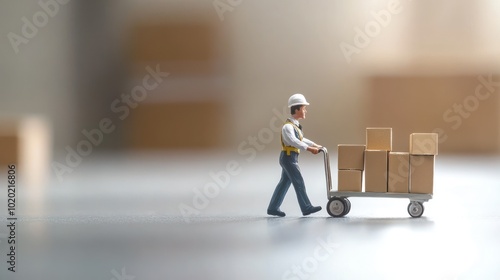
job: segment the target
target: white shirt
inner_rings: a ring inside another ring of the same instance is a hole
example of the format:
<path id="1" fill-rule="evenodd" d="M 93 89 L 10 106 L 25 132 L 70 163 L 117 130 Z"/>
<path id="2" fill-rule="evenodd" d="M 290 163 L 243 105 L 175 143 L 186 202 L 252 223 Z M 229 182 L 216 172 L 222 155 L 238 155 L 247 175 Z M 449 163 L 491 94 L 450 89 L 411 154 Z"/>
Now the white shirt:
<path id="1" fill-rule="evenodd" d="M 296 137 L 295 130 L 292 124 L 288 123 L 287 123 L 283 126 L 282 131 L 282 135 L 283 141 L 286 146 L 292 146 L 299 149 L 303 151 L 307 150 L 308 147 L 316 145 L 314 142 L 308 139 L 303 137 L 302 141 L 300 141 L 300 139 Z M 299 125 L 299 121 L 293 118 L 289 118 L 288 120 L 289 120 L 298 127 Z M 300 131 L 299 129 L 299 133 L 303 133 Z"/>

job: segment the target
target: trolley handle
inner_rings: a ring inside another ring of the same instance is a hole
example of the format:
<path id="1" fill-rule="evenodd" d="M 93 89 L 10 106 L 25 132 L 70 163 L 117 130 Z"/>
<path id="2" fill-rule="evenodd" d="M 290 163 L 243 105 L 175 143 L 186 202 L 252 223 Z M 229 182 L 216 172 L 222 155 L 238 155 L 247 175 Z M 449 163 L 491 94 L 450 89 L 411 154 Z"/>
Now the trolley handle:
<path id="1" fill-rule="evenodd" d="M 332 184 L 331 179 L 331 174 L 329 157 L 327 148 L 326 147 L 322 147 L 318 150 L 324 153 L 324 165 L 325 171 L 326 185 L 327 197 L 329 198 L 331 188 Z"/>

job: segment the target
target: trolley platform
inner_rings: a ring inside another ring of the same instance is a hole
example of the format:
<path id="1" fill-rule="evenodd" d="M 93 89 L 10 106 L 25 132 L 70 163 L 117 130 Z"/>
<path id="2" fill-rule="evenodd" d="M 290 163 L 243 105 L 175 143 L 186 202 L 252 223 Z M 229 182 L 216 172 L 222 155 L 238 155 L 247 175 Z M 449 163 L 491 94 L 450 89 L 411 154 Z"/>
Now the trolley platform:
<path id="1" fill-rule="evenodd" d="M 330 165 L 328 152 L 326 148 L 322 147 L 320 150 L 324 155 L 324 159 L 326 183 L 327 197 L 328 198 L 327 211 L 332 217 L 342 217 L 348 214 L 351 208 L 351 204 L 348 198 L 350 197 L 393 198 L 405 198 L 410 200 L 407 210 L 411 217 L 421 217 L 424 211 L 423 203 L 426 202 L 432 198 L 432 194 L 406 193 L 376 192 L 362 192 L 336 191 L 332 190 Z"/>

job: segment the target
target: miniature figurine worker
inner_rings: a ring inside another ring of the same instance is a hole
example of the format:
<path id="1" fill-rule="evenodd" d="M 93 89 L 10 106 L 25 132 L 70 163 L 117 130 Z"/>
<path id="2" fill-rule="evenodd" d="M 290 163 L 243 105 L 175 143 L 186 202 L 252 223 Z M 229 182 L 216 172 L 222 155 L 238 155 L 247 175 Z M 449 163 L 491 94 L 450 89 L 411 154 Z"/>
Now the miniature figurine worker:
<path id="1" fill-rule="evenodd" d="M 297 93 L 291 96 L 288 101 L 288 106 L 291 111 L 291 117 L 287 119 L 282 129 L 281 139 L 282 149 L 279 160 L 282 170 L 281 178 L 274 192 L 267 210 L 267 214 L 283 217 L 287 215 L 279 209 L 291 184 L 293 184 L 301 210 L 304 216 L 320 211 L 322 208 L 319 206 L 312 206 L 307 195 L 304 182 L 298 163 L 298 157 L 301 151 L 308 151 L 314 154 L 318 154 L 320 146 L 304 137 L 302 131 L 302 127 L 299 123 L 299 119 L 305 119 L 306 115 L 306 105 L 310 105 L 302 94 Z"/>

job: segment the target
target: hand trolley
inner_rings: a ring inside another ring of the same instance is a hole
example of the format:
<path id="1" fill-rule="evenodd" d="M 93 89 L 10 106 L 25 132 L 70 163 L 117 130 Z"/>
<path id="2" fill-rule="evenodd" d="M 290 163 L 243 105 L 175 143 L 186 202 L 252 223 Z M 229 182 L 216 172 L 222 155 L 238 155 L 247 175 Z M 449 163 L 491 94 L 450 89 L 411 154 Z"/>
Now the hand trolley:
<path id="1" fill-rule="evenodd" d="M 342 217 L 348 214 L 351 208 L 351 204 L 348 198 L 351 197 L 372 197 L 395 198 L 406 198 L 410 200 L 410 202 L 407 209 L 410 216 L 416 218 L 421 217 L 424 211 L 423 203 L 432 198 L 432 194 L 404 193 L 378 192 L 363 192 L 341 191 L 336 191 L 332 190 L 331 175 L 329 156 L 326 148 L 322 147 L 320 150 L 324 155 L 324 159 L 326 182 L 327 196 L 328 200 L 327 209 L 328 214 L 334 217 Z"/>

